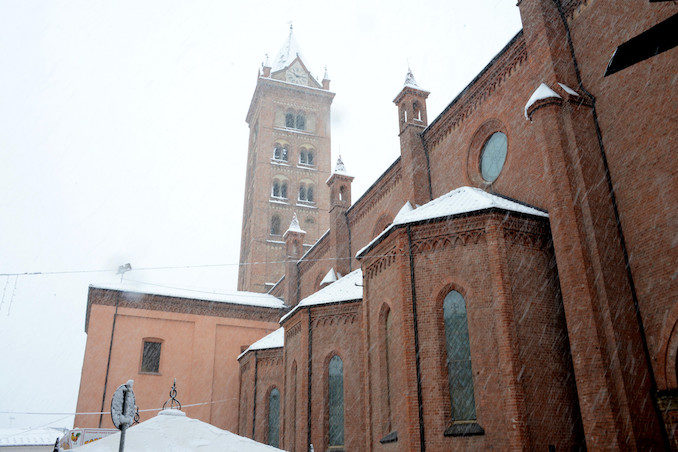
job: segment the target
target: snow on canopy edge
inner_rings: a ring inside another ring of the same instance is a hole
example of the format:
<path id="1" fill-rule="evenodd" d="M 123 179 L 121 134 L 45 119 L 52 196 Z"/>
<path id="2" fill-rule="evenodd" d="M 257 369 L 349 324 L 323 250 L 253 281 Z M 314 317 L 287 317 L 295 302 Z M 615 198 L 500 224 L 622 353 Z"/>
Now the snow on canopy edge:
<path id="1" fill-rule="evenodd" d="M 304 298 L 291 310 L 280 319 L 281 324 L 287 319 L 291 317 L 300 308 L 325 304 L 362 300 L 363 294 L 362 289 L 362 285 L 358 285 L 358 282 L 362 282 L 362 269 L 358 268 L 325 287 Z"/>
<path id="2" fill-rule="evenodd" d="M 499 209 L 543 217 L 549 217 L 548 213 L 538 208 L 496 195 L 474 187 L 462 186 L 443 195 L 421 206 L 408 210 L 408 202 L 400 210 L 390 225 L 356 253 L 356 258 L 360 258 L 385 236 L 389 234 L 392 230 L 405 224 L 438 219 L 489 209 Z M 467 207 L 458 208 L 466 202 Z"/>
<path id="3" fill-rule="evenodd" d="M 284 347 L 284 327 L 280 327 L 274 331 L 254 342 L 237 357 L 238 360 L 247 353 L 251 351 L 269 349 L 280 348 Z"/>
<path id="4" fill-rule="evenodd" d="M 232 293 L 210 292 L 179 288 L 172 288 L 166 287 L 155 289 L 145 289 L 138 287 L 126 281 L 122 284 L 105 284 L 97 283 L 88 285 L 90 289 L 96 289 L 110 290 L 148 295 L 164 296 L 192 300 L 208 301 L 257 307 L 281 309 L 285 308 L 284 301 L 270 294 L 241 291 L 237 291 Z"/>
<path id="5" fill-rule="evenodd" d="M 21 446 L 51 446 L 55 444 L 56 439 L 63 436 L 67 429 L 53 428 L 39 428 L 35 429 L 19 428 L 0 428 L 0 447 Z"/>

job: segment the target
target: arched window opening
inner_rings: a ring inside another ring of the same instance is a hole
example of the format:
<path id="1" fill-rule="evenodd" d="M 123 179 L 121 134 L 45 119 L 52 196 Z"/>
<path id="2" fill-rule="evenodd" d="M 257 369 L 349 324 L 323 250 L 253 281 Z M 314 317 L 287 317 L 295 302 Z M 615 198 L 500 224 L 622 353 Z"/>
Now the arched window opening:
<path id="1" fill-rule="evenodd" d="M 280 196 L 285 199 L 287 199 L 288 195 L 287 197 L 288 186 L 286 181 L 283 181 L 280 188 Z"/>
<path id="2" fill-rule="evenodd" d="M 306 120 L 304 115 L 302 114 L 298 114 L 296 117 L 296 129 L 303 130 L 305 130 L 306 124 Z"/>
<path id="3" fill-rule="evenodd" d="M 476 419 L 473 379 L 471 361 L 466 305 L 463 295 L 456 291 L 452 291 L 446 295 L 443 304 L 443 311 L 448 374 L 448 381 L 452 411 L 451 413 L 453 421 Z"/>
<path id="4" fill-rule="evenodd" d="M 340 357 L 335 355 L 329 362 L 328 393 L 329 429 L 329 447 L 340 447 L 344 445 L 344 416 L 343 363 Z"/>
<path id="5" fill-rule="evenodd" d="M 294 128 L 295 124 L 295 120 L 294 115 L 293 113 L 286 113 L 285 118 L 285 126 L 288 128 Z"/>
<path id="6" fill-rule="evenodd" d="M 289 153 L 288 145 L 284 145 L 282 151 L 282 160 L 284 161 L 288 161 L 288 157 Z"/>
<path id="7" fill-rule="evenodd" d="M 307 164 L 310 165 L 314 165 L 314 152 L 311 150 L 309 150 L 307 154 Z"/>
<path id="8" fill-rule="evenodd" d="M 273 182 L 272 189 L 272 196 L 275 197 L 281 197 L 281 188 L 280 183 L 278 180 L 274 180 Z"/>
<path id="9" fill-rule="evenodd" d="M 274 215 L 271 219 L 270 231 L 271 235 L 280 235 L 280 229 L 281 221 L 279 216 L 278 215 Z"/>
<path id="10" fill-rule="evenodd" d="M 305 149 L 303 147 L 300 151 L 300 163 L 303 164 L 307 164 L 307 153 Z"/>
<path id="11" fill-rule="evenodd" d="M 278 143 L 276 143 L 274 147 L 274 151 L 273 158 L 276 160 L 281 160 L 282 158 L 283 147 Z"/>
<path id="12" fill-rule="evenodd" d="M 273 388 L 270 392 L 268 404 L 268 439 L 267 443 L 272 446 L 278 447 L 279 443 L 279 437 L 280 393 L 277 388 Z"/>
<path id="13" fill-rule="evenodd" d="M 421 121 L 421 108 L 419 102 L 415 101 L 413 104 L 413 112 L 414 116 L 413 117 L 418 120 Z"/>
<path id="14" fill-rule="evenodd" d="M 341 186 L 339 192 L 339 201 L 343 201 L 345 196 L 345 187 L 343 186 Z"/>
<path id="15" fill-rule="evenodd" d="M 299 188 L 299 201 L 307 202 L 310 203 L 314 202 L 314 188 L 312 184 L 308 183 L 302 182 Z"/>

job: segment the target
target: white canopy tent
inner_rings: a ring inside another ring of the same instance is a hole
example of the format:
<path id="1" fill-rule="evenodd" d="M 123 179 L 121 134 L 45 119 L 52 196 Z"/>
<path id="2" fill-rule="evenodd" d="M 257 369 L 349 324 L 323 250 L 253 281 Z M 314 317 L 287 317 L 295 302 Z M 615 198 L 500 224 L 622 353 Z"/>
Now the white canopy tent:
<path id="1" fill-rule="evenodd" d="M 127 429 L 125 440 L 125 451 L 133 452 L 142 451 L 157 451 L 180 452 L 196 451 L 205 452 L 272 452 L 281 450 L 232 433 L 198 420 L 187 417 L 184 412 L 174 409 L 168 409 L 159 412 L 158 416 Z M 76 449 L 83 452 L 118 452 L 120 433 L 117 433 Z"/>

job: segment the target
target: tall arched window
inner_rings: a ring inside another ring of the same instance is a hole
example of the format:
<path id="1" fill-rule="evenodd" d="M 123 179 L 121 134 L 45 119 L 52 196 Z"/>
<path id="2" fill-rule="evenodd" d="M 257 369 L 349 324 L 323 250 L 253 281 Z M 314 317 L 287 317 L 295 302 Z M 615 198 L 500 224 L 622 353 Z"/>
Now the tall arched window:
<path id="1" fill-rule="evenodd" d="M 273 388 L 270 393 L 268 404 L 268 444 L 277 448 L 279 444 L 279 430 L 280 398 L 280 394 L 278 388 Z"/>
<path id="2" fill-rule="evenodd" d="M 272 185 L 272 191 L 271 193 L 272 197 L 278 198 L 287 199 L 287 190 L 288 186 L 286 181 L 278 179 L 274 179 Z"/>
<path id="3" fill-rule="evenodd" d="M 272 196 L 275 197 L 280 197 L 280 183 L 278 180 L 274 180 L 273 182 L 272 189 Z"/>
<path id="4" fill-rule="evenodd" d="M 311 185 L 310 184 L 307 188 L 307 195 L 306 193 L 307 198 L 306 198 L 308 202 L 314 202 L 314 197 L 313 186 Z"/>
<path id="5" fill-rule="evenodd" d="M 453 290 L 446 295 L 443 304 L 443 311 L 449 387 L 452 413 L 452 420 L 476 420 L 473 379 L 472 372 L 466 305 L 464 298 L 459 292 Z"/>
<path id="6" fill-rule="evenodd" d="M 307 164 L 310 165 L 314 165 L 314 153 L 312 150 L 308 150 L 307 155 Z"/>
<path id="7" fill-rule="evenodd" d="M 302 183 L 299 188 L 299 200 L 306 201 L 307 197 L 306 188 L 304 184 Z"/>
<path id="8" fill-rule="evenodd" d="M 289 146 L 287 144 L 275 143 L 274 147 L 273 158 L 275 160 L 284 161 L 288 161 L 288 154 L 289 154 L 288 150 Z"/>
<path id="9" fill-rule="evenodd" d="M 295 124 L 295 118 L 293 113 L 286 113 L 285 118 L 285 126 L 288 128 L 294 128 Z"/>
<path id="10" fill-rule="evenodd" d="M 280 229 L 281 221 L 279 216 L 277 215 L 273 215 L 271 219 L 270 232 L 271 235 L 280 235 Z"/>
<path id="11" fill-rule="evenodd" d="M 280 190 L 280 196 L 285 199 L 287 199 L 287 190 L 288 186 L 286 181 L 284 181 L 281 183 Z"/>
<path id="12" fill-rule="evenodd" d="M 344 445 L 344 408 L 343 385 L 343 363 L 340 357 L 335 355 L 329 362 L 328 393 L 329 431 L 329 447 L 340 447 Z"/>
<path id="13" fill-rule="evenodd" d="M 301 148 L 300 153 L 300 158 L 299 162 L 302 164 L 307 164 L 307 153 L 305 148 Z"/>

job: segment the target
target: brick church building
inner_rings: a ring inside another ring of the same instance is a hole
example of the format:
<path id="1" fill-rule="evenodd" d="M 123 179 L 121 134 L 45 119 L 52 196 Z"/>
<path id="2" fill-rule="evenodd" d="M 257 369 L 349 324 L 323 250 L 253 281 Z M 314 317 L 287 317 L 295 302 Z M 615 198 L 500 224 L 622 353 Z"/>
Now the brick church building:
<path id="1" fill-rule="evenodd" d="M 291 54 L 262 70 L 248 116 L 251 134 L 241 262 L 277 259 L 276 267 L 241 266 L 240 288 L 267 290 L 291 308 L 280 320 L 280 329 L 254 343 L 240 355 L 238 433 L 292 451 L 323 450 L 591 449 L 675 450 L 678 415 L 678 304 L 676 300 L 676 159 L 670 155 L 676 144 L 676 52 L 667 41 L 678 8 L 670 3 L 644 1 L 623 4 L 602 0 L 522 0 L 518 2 L 523 28 L 437 117 L 429 121 L 426 108 L 427 91 L 418 86 L 411 71 L 394 100 L 402 154 L 357 201 L 351 198 L 351 177 L 340 159 L 328 178 L 324 177 L 329 129 L 302 130 L 293 122 L 281 124 L 286 111 L 327 112 L 331 98 L 328 79 L 317 83 L 304 69 L 303 57 Z M 281 167 L 276 152 L 280 142 L 291 144 L 286 154 L 293 167 L 307 142 L 316 145 L 319 178 L 314 180 L 319 210 L 329 209 L 327 232 L 306 221 L 307 205 L 296 200 L 304 169 Z M 276 195 L 276 180 L 290 180 L 284 205 Z"/>
<path id="2" fill-rule="evenodd" d="M 77 411 L 103 411 L 115 387 L 134 375 L 138 402 L 158 407 L 175 376 L 188 401 L 210 401 L 187 409 L 188 415 L 289 451 L 382 450 L 533 449 L 537 450 L 604 449 L 678 450 L 678 309 L 676 284 L 678 163 L 672 154 L 677 138 L 675 33 L 678 8 L 673 2 L 642 0 L 626 4 L 607 0 L 519 0 L 522 28 L 438 116 L 429 120 L 426 103 L 430 93 L 418 85 L 410 70 L 394 100 L 401 154 L 357 201 L 351 197 L 351 162 L 333 161 L 330 152 L 330 111 L 333 98 L 327 73 L 320 81 L 311 74 L 291 33 L 276 60 L 263 64 L 246 118 L 250 129 L 237 294 L 196 298 L 194 293 L 143 291 L 130 287 L 91 287 L 88 302 L 88 335 Z M 76 427 L 102 426 L 101 416 L 76 416 Z M 137 352 L 138 362 L 122 358 Z"/>

